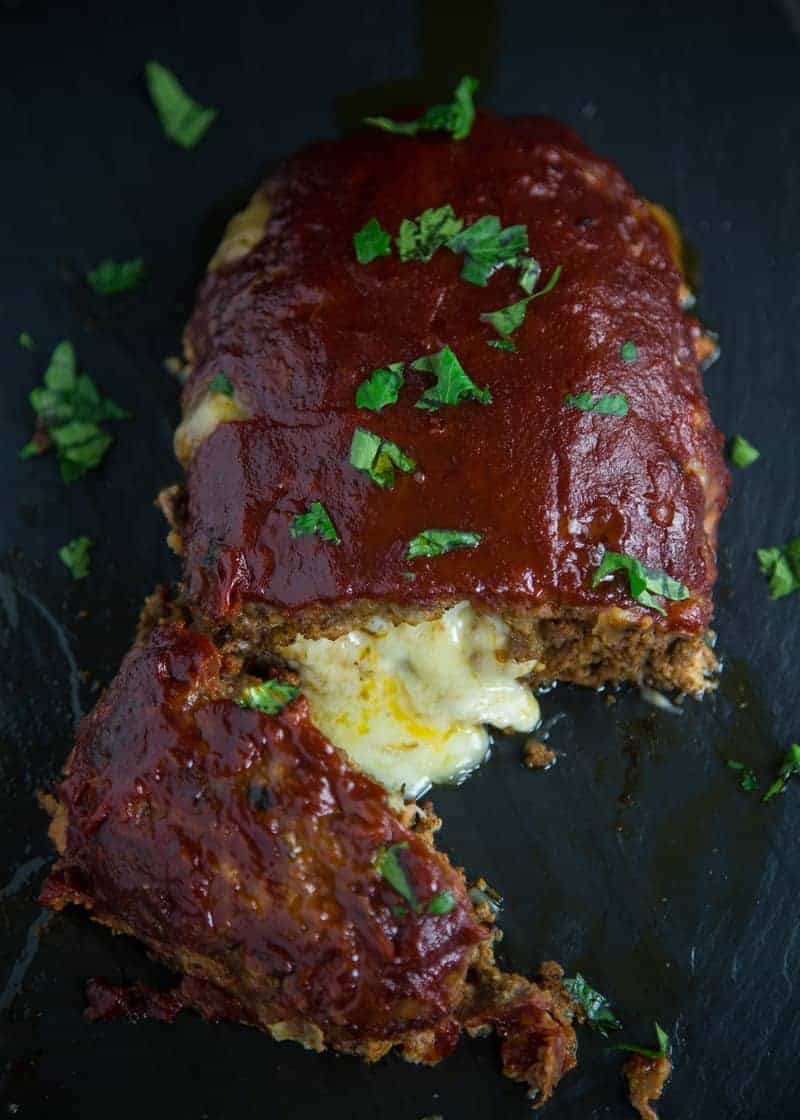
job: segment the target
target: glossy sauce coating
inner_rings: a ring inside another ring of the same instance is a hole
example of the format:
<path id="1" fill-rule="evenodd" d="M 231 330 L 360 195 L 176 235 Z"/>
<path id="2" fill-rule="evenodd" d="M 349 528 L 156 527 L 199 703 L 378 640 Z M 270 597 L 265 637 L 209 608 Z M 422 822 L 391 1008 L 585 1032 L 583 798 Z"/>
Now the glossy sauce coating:
<path id="1" fill-rule="evenodd" d="M 351 1037 L 389 1038 L 411 1028 L 445 1021 L 459 1000 L 464 973 L 476 945 L 489 935 L 475 917 L 460 875 L 389 810 L 383 788 L 357 770 L 312 727 L 302 698 L 272 718 L 219 697 L 219 655 L 206 639 L 173 626 L 156 629 L 145 647 L 134 647 L 105 698 L 82 723 L 59 797 L 68 814 L 66 848 L 44 891 L 43 901 L 58 906 L 71 901 L 90 905 L 98 917 L 130 930 L 180 967 L 188 959 L 219 987 L 225 987 L 255 1020 L 263 1006 L 276 1008 L 276 1018 L 297 1018 Z M 406 877 L 420 905 L 413 911 L 374 866 L 377 851 L 395 844 Z M 424 912 L 431 899 L 449 890 L 454 907 L 440 916 Z"/>
<path id="2" fill-rule="evenodd" d="M 679 308 L 679 277 L 659 222 L 615 169 L 589 152 L 567 128 L 544 118 L 505 120 L 481 114 L 463 143 L 434 135 L 411 139 L 373 132 L 311 148 L 291 160 L 264 188 L 273 204 L 265 238 L 239 263 L 207 275 L 187 334 L 196 367 L 185 391 L 185 410 L 202 398 L 215 372 L 225 373 L 252 419 L 223 425 L 200 446 L 188 470 L 188 515 L 184 531 L 188 591 L 204 610 L 219 619 L 254 599 L 288 611 L 319 602 L 344 604 L 360 597 L 422 604 L 464 598 L 493 605 L 630 605 L 626 582 L 617 576 L 593 591 L 590 578 L 605 548 L 629 554 L 687 584 L 693 597 L 669 606 L 668 626 L 696 632 L 707 624 L 715 572 L 714 536 L 726 484 L 718 434 L 711 423 L 691 340 L 691 322 Z M 496 334 L 479 316 L 523 298 L 514 268 L 498 269 L 484 289 L 460 279 L 462 258 L 442 247 L 429 262 L 402 263 L 396 253 L 359 266 L 352 237 L 373 216 L 394 235 L 401 221 L 447 202 L 467 224 L 486 214 L 527 226 L 530 252 L 542 265 L 541 287 L 558 264 L 564 270 L 554 290 L 531 302 L 512 354 L 486 345 Z M 376 368 L 432 353 L 449 344 L 474 382 L 492 392 L 493 404 L 464 403 L 432 413 L 413 407 L 433 378 L 408 369 L 399 402 L 378 414 L 354 408 L 355 387 Z M 381 489 L 347 463 L 351 436 L 359 424 L 397 443 L 419 464 L 415 475 L 400 475 L 393 491 Z M 405 554 L 409 539 L 428 527 L 481 532 L 480 547 L 409 562 Z M 290 520 L 316 499 L 325 503 L 343 541 L 339 547 L 314 536 L 291 539 Z M 565 394 L 626 393 L 631 408 L 625 418 L 585 413 L 564 405 Z M 620 348 L 629 339 L 636 345 L 637 361 L 625 363 Z"/>

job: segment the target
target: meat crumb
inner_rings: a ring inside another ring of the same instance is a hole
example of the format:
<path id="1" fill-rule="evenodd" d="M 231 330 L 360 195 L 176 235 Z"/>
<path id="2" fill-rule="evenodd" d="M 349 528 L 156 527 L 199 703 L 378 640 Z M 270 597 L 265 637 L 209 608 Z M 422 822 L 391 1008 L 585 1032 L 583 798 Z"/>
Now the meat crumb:
<path id="1" fill-rule="evenodd" d="M 639 1054 L 633 1054 L 626 1062 L 622 1069 L 628 1084 L 628 1092 L 631 1103 L 642 1120 L 658 1120 L 658 1115 L 649 1102 L 660 1100 L 664 1086 L 671 1072 L 671 1064 L 669 1058 L 665 1056 L 654 1058 Z"/>
<path id="2" fill-rule="evenodd" d="M 544 743 L 535 739 L 531 738 L 526 741 L 524 749 L 524 763 L 528 768 L 535 769 L 544 769 L 552 765 L 555 761 L 556 757 L 555 752 L 546 747 Z"/>

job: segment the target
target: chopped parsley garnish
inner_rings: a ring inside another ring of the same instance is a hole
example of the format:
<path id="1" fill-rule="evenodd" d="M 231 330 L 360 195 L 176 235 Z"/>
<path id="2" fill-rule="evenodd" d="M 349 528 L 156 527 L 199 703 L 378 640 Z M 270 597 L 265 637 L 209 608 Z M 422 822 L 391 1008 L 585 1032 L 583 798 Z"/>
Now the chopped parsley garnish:
<path id="1" fill-rule="evenodd" d="M 596 397 L 589 392 L 582 392 L 578 394 L 569 394 L 564 397 L 565 404 L 579 410 L 603 415 L 626 416 L 628 412 L 628 400 L 625 394 L 609 394 Z"/>
<path id="2" fill-rule="evenodd" d="M 404 383 L 404 362 L 390 363 L 387 367 L 374 370 L 367 379 L 361 382 L 357 388 L 355 400 L 357 407 L 367 409 L 379 413 L 383 407 L 395 403 L 398 398 L 399 390 Z"/>
<path id="3" fill-rule="evenodd" d="M 217 111 L 200 105 L 187 93 L 172 71 L 156 61 L 147 61 L 145 69 L 147 86 L 165 134 L 181 147 L 192 148 L 199 142 L 218 116 Z"/>
<path id="4" fill-rule="evenodd" d="M 661 572 L 648 568 L 639 560 L 630 556 L 606 550 L 601 561 L 592 578 L 592 587 L 596 587 L 608 575 L 618 570 L 625 570 L 628 574 L 630 595 L 636 601 L 665 615 L 667 610 L 654 598 L 655 595 L 671 600 L 683 600 L 689 597 L 689 591 L 682 583 Z"/>
<path id="5" fill-rule="evenodd" d="M 621 359 L 627 364 L 631 364 L 637 361 L 638 355 L 638 350 L 634 340 L 628 340 L 623 342 L 620 349 Z"/>
<path id="6" fill-rule="evenodd" d="M 541 267 L 539 263 L 536 259 L 525 256 L 521 256 L 516 263 L 519 270 L 518 282 L 520 287 L 529 294 L 533 292 L 538 281 L 541 271 Z"/>
<path id="7" fill-rule="evenodd" d="M 429 131 L 443 131 L 450 132 L 454 140 L 463 140 L 468 136 L 474 120 L 475 112 L 472 98 L 479 85 L 478 80 L 470 76 L 464 76 L 460 80 L 449 103 L 431 106 L 418 120 L 407 122 L 398 122 L 383 116 L 365 118 L 365 123 L 391 133 L 410 136 Z"/>
<path id="8" fill-rule="evenodd" d="M 456 549 L 477 547 L 482 538 L 482 534 L 468 531 L 437 529 L 427 529 L 418 534 L 409 543 L 407 551 L 408 558 L 429 557 L 435 557 Z"/>
<path id="9" fill-rule="evenodd" d="M 754 792 L 758 787 L 758 780 L 753 770 L 740 761 L 729 759 L 726 764 L 728 768 L 739 774 L 739 784 L 741 789 L 745 792 Z"/>
<path id="10" fill-rule="evenodd" d="M 532 300 L 547 293 L 553 289 L 562 270 L 560 265 L 554 271 L 545 287 L 538 292 L 533 293 L 518 301 L 494 312 L 482 313 L 480 317 L 483 321 L 490 323 L 500 335 L 506 337 L 513 333 L 524 321 L 528 305 Z"/>
<path id="11" fill-rule="evenodd" d="M 224 395 L 228 397 L 233 397 L 234 393 L 234 387 L 228 378 L 222 372 L 217 372 L 209 383 L 208 390 L 211 393 Z"/>
<path id="12" fill-rule="evenodd" d="M 268 679 L 244 688 L 241 696 L 237 702 L 240 707 L 254 709 L 269 715 L 274 715 L 278 713 L 291 701 L 299 695 L 299 688 L 286 682 L 274 679 Z"/>
<path id="13" fill-rule="evenodd" d="M 437 250 L 448 243 L 463 228 L 463 221 L 456 217 L 451 205 L 447 204 L 441 207 L 425 210 L 416 220 L 404 219 L 401 223 L 396 241 L 399 256 L 402 261 L 429 261 Z"/>
<path id="14" fill-rule="evenodd" d="M 26 331 L 21 331 L 18 337 L 18 345 L 22 348 L 30 351 L 34 349 L 35 343 L 30 333 Z"/>
<path id="15" fill-rule="evenodd" d="M 453 252 L 463 254 L 465 258 L 461 273 L 463 279 L 480 286 L 486 286 L 489 276 L 498 268 L 506 264 L 516 264 L 518 259 L 528 248 L 527 226 L 519 225 L 502 228 L 499 218 L 493 215 L 485 215 L 468 227 L 449 239 L 447 245 Z"/>
<path id="16" fill-rule="evenodd" d="M 628 1044 L 619 1044 L 609 1047 L 610 1050 L 631 1052 L 655 1059 L 667 1057 L 669 1049 L 669 1036 L 656 1022 L 654 1025 L 656 1034 L 657 1044 L 657 1048 L 650 1049 Z"/>
<path id="17" fill-rule="evenodd" d="M 100 464 L 114 439 L 98 426 L 104 421 L 128 419 L 130 415 L 108 398 L 103 398 L 89 376 L 78 371 L 74 348 L 69 341 L 62 341 L 55 348 L 44 376 L 44 384 L 31 390 L 29 400 L 37 416 L 37 433 L 18 453 L 23 460 L 43 453 L 54 445 L 57 451 L 62 478 L 67 482 L 73 481 Z"/>
<path id="18" fill-rule="evenodd" d="M 574 1002 L 582 1008 L 588 1024 L 597 1030 L 603 1037 L 607 1037 L 607 1030 L 621 1030 L 621 1024 L 613 1013 L 607 998 L 590 986 L 581 973 L 576 973 L 576 977 L 564 979 L 563 986 Z"/>
<path id="19" fill-rule="evenodd" d="M 408 842 L 403 842 L 379 849 L 375 857 L 374 863 L 383 879 L 416 911 L 418 907 L 416 896 L 398 857 L 398 853 L 408 848 Z"/>
<path id="20" fill-rule="evenodd" d="M 782 598 L 800 588 L 800 537 L 795 537 L 784 546 L 756 550 L 756 554 L 762 573 L 769 578 L 770 597 L 774 599 Z"/>
<path id="21" fill-rule="evenodd" d="M 378 257 L 391 254 L 391 236 L 387 231 L 383 230 L 376 218 L 371 218 L 353 237 L 354 246 L 357 259 L 360 264 L 367 264 Z"/>
<path id="22" fill-rule="evenodd" d="M 116 294 L 134 289 L 144 280 L 146 275 L 144 263 L 141 257 L 122 262 L 116 262 L 110 259 L 105 260 L 94 269 L 87 273 L 87 279 L 93 290 L 99 294 L 106 295 Z"/>
<path id="23" fill-rule="evenodd" d="M 90 549 L 94 546 L 94 542 L 86 536 L 81 536 L 70 541 L 58 550 L 58 556 L 68 569 L 75 580 L 86 578 L 90 571 Z"/>
<path id="24" fill-rule="evenodd" d="M 493 340 L 488 340 L 487 345 L 493 348 L 504 350 L 513 353 L 517 353 L 517 348 L 514 342 L 509 339 L 491 339 Z"/>
<path id="25" fill-rule="evenodd" d="M 492 396 L 488 389 L 479 389 L 464 371 L 453 351 L 448 345 L 438 352 L 418 358 L 410 364 L 413 369 L 432 373 L 436 378 L 436 383 L 425 391 L 414 407 L 434 411 L 445 405 L 455 405 L 465 400 L 473 399 L 483 404 L 492 403 Z"/>
<path id="26" fill-rule="evenodd" d="M 426 907 L 426 913 L 434 915 L 443 915 L 452 911 L 456 905 L 456 901 L 452 892 L 447 890 L 431 898 Z"/>
<path id="27" fill-rule="evenodd" d="M 760 452 L 741 435 L 737 434 L 732 437 L 730 448 L 730 459 L 734 466 L 741 469 L 745 469 L 754 463 L 760 456 Z"/>
<path id="28" fill-rule="evenodd" d="M 790 778 L 794 776 L 800 776 L 800 745 L 792 744 L 784 758 L 777 778 L 769 788 L 762 799 L 764 803 L 783 791 Z"/>
<path id="29" fill-rule="evenodd" d="M 292 538 L 308 535 L 318 535 L 324 540 L 338 544 L 342 542 L 325 506 L 320 501 L 313 501 L 306 512 L 295 516 L 292 522 L 290 531 Z"/>
<path id="30" fill-rule="evenodd" d="M 416 463 L 402 451 L 398 445 L 360 427 L 353 434 L 349 456 L 349 461 L 352 466 L 368 475 L 379 486 L 390 489 L 394 487 L 396 479 L 395 468 L 405 473 L 412 473 L 416 468 Z"/>

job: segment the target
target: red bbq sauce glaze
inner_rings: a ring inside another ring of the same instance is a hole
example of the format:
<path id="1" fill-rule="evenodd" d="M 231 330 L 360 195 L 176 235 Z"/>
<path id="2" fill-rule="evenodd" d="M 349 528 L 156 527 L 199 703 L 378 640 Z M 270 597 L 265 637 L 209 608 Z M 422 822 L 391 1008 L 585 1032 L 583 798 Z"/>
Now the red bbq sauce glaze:
<path id="1" fill-rule="evenodd" d="M 273 718 L 219 696 L 219 656 L 207 639 L 172 626 L 157 629 L 144 647 L 134 647 L 102 702 L 81 724 L 59 797 L 68 814 L 65 850 L 43 892 L 43 901 L 56 907 L 72 901 L 91 906 L 98 917 L 121 924 L 173 961 L 188 952 L 211 960 L 231 979 L 232 993 L 247 1009 L 266 1001 L 322 1027 L 375 1038 L 439 1022 L 454 1008 L 473 948 L 489 935 L 475 918 L 461 875 L 390 812 L 383 788 L 359 771 L 310 724 L 305 700 L 299 699 Z M 405 844 L 398 857 L 421 908 L 398 917 L 393 909 L 405 902 L 375 868 L 376 852 L 393 844 Z M 423 912 L 431 899 L 448 890 L 456 901 L 450 912 L 437 916 Z"/>
<path id="2" fill-rule="evenodd" d="M 289 612 L 307 605 L 367 598 L 419 603 L 465 598 L 491 605 L 630 605 L 626 582 L 620 575 L 592 590 L 591 576 L 605 549 L 627 553 L 687 584 L 692 598 L 668 605 L 667 626 L 694 633 L 706 626 L 715 574 L 715 531 L 727 484 L 719 434 L 712 426 L 691 339 L 691 321 L 679 308 L 679 275 L 660 225 L 615 167 L 593 155 L 568 128 L 546 118 L 501 119 L 480 113 L 468 140 L 398 137 L 372 131 L 344 141 L 319 144 L 294 157 L 264 186 L 273 206 L 265 237 L 243 260 L 204 279 L 187 336 L 197 361 L 183 398 L 188 410 L 219 371 L 229 379 L 253 419 L 223 425 L 201 445 L 188 470 L 188 513 L 184 533 L 188 587 L 196 603 L 217 619 L 255 600 Z M 523 298 L 515 268 L 501 267 L 482 288 L 459 278 L 463 258 L 442 247 L 429 262 L 402 263 L 396 252 L 360 266 L 352 237 L 373 216 L 394 235 L 401 221 L 448 202 L 467 225 L 487 213 L 528 228 L 529 251 L 542 265 L 540 288 L 559 264 L 564 269 L 554 290 L 530 303 L 513 354 L 486 345 L 496 334 L 479 316 Z M 355 388 L 376 368 L 435 352 L 449 344 L 473 381 L 493 394 L 490 406 L 471 401 L 430 413 L 413 406 L 434 378 L 408 369 L 398 403 L 378 413 L 355 409 Z M 415 475 L 399 475 L 394 491 L 381 489 L 347 463 L 352 433 L 359 424 L 396 443 L 419 464 Z M 407 541 L 427 527 L 481 532 L 480 547 L 408 562 Z M 314 535 L 291 539 L 290 522 L 315 499 L 324 502 L 343 540 L 339 547 Z M 564 405 L 564 396 L 582 392 L 627 394 L 630 412 L 624 418 L 586 413 Z M 621 345 L 631 339 L 637 348 L 636 362 L 622 361 Z"/>

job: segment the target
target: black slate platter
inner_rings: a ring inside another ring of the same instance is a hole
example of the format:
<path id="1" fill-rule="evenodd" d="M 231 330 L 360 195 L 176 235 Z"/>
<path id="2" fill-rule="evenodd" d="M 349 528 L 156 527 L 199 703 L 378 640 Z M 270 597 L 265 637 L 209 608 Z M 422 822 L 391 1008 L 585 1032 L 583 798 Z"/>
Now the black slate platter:
<path id="1" fill-rule="evenodd" d="M 2 1103 L 9 1116 L 36 1117 L 339 1118 L 471 1120 L 529 1115 L 522 1089 L 501 1079 L 492 1042 L 468 1042 L 440 1069 L 417 1069 L 389 1059 L 372 1069 L 333 1055 L 315 1056 L 231 1024 L 207 1025 L 187 1013 L 175 1025 L 84 1022 L 84 979 L 167 980 L 136 944 L 110 935 L 76 911 L 49 917 L 35 901 L 51 855 L 34 792 L 55 778 L 69 748 L 74 723 L 111 676 L 128 644 L 143 595 L 177 574 L 152 497 L 177 475 L 170 448 L 178 392 L 162 361 L 176 352 L 195 284 L 225 221 L 265 169 L 307 141 L 352 127 L 361 114 L 442 99 L 462 71 L 480 75 L 484 102 L 503 112 L 557 114 L 678 216 L 702 263 L 701 316 L 721 334 L 723 358 L 705 375 L 713 412 L 724 432 L 742 431 L 763 453 L 756 465 L 736 474 L 721 537 L 717 624 L 724 669 L 718 693 L 677 716 L 654 710 L 632 691 L 613 697 L 560 687 L 542 700 L 558 765 L 544 774 L 522 768 L 519 742 L 498 741 L 491 761 L 461 788 L 435 790 L 444 847 L 473 874 L 482 874 L 504 894 L 502 959 L 522 972 L 553 956 L 609 994 L 631 1041 L 650 1044 L 655 1018 L 672 1034 L 676 1069 L 663 1103 L 662 1117 L 763 1120 L 800 1115 L 800 1009 L 795 985 L 800 963 L 800 781 L 768 805 L 741 792 L 723 760 L 734 756 L 755 767 L 764 788 L 799 729 L 797 647 L 800 595 L 773 604 L 752 553 L 800 532 L 798 385 L 800 366 L 800 17 L 793 4 L 521 2 L 257 3 L 44 4 L 0 3 L 0 137 L 2 141 L 0 331 L 3 376 L 0 583 L 0 751 Z M 102 470 L 66 488 L 51 457 L 21 463 L 15 454 L 31 433 L 27 396 L 60 338 L 71 338 L 100 388 L 131 411 Z M 151 56 L 171 65 L 201 102 L 220 108 L 220 118 L 197 149 L 186 153 L 164 139 L 144 92 L 141 66 Z M 616 1056 L 584 1035 L 579 1063 L 546 1111 L 555 1120 L 628 1116 Z M 89 294 L 82 273 L 107 256 L 145 258 L 150 278 L 141 291 L 108 299 Z M 96 540 L 92 580 L 73 584 L 55 552 L 69 538 L 85 533 Z M 32 353 L 16 346 L 22 329 L 37 341 Z"/>

